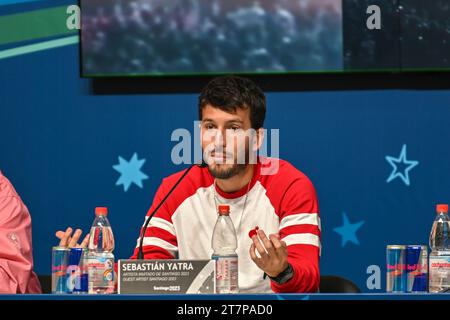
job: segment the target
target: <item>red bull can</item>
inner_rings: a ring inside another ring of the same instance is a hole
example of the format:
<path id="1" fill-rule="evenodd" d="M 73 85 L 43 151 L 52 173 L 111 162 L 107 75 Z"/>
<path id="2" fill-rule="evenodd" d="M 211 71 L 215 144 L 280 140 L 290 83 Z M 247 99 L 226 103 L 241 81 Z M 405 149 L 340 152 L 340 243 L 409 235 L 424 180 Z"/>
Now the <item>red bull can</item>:
<path id="1" fill-rule="evenodd" d="M 66 272 L 67 280 L 67 289 L 68 293 L 78 294 L 82 294 L 87 293 L 88 289 L 88 281 L 86 269 L 84 263 L 84 256 L 86 253 L 86 248 L 71 248 L 69 253 L 68 264 Z"/>
<path id="2" fill-rule="evenodd" d="M 407 287 L 406 292 L 414 293 L 419 292 L 428 292 L 428 250 L 426 245 L 408 245 L 406 248 L 406 267 Z"/>
<path id="3" fill-rule="evenodd" d="M 386 291 L 394 293 L 401 293 L 406 292 L 406 276 L 405 263 L 406 245 L 388 245 L 386 251 L 387 273 Z"/>
<path id="4" fill-rule="evenodd" d="M 68 293 L 67 286 L 67 269 L 69 253 L 69 249 L 65 247 L 53 247 L 52 250 L 52 294 L 64 294 Z"/>

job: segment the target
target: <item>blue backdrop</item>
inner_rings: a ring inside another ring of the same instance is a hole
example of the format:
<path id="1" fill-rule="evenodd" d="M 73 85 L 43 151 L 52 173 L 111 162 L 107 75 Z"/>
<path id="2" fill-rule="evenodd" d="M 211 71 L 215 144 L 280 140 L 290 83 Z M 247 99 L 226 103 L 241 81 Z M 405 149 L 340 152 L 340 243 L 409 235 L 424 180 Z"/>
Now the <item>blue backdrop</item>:
<path id="1" fill-rule="evenodd" d="M 50 273 L 51 247 L 58 242 L 54 235 L 55 231 L 70 226 L 88 231 L 94 216 L 93 207 L 103 205 L 110 207 L 110 217 L 116 240 L 115 257 L 126 258 L 132 253 L 140 226 L 158 185 L 163 177 L 184 167 L 171 164 L 170 155 L 175 142 L 170 139 L 172 131 L 177 128 L 186 128 L 193 132 L 193 121 L 197 119 L 197 94 L 94 96 L 89 93 L 89 80 L 79 78 L 78 47 L 72 45 L 64 47 L 0 60 L 0 169 L 14 184 L 32 214 L 35 269 L 37 273 Z M 318 192 L 323 228 L 322 274 L 336 274 L 350 278 L 366 292 L 367 266 L 380 265 L 382 272 L 382 292 L 385 288 L 385 245 L 390 244 L 427 244 L 436 203 L 450 201 L 450 156 L 448 122 L 450 118 L 450 91 L 384 90 L 386 91 L 269 93 L 266 128 L 280 128 L 280 156 L 292 163 L 310 177 Z M 136 183 L 127 184 L 127 173 L 121 174 L 119 169 L 127 167 L 128 161 L 142 174 Z M 145 159 L 145 163 L 130 161 L 135 153 L 138 160 Z M 112 167 L 119 164 L 119 156 L 123 165 L 117 170 Z"/>

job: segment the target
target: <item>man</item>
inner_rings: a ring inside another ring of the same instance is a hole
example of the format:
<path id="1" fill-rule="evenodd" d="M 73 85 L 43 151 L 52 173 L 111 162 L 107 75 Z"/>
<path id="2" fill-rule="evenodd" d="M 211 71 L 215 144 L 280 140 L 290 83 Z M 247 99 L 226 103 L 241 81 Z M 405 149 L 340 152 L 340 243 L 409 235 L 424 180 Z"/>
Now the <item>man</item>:
<path id="1" fill-rule="evenodd" d="M 306 176 L 285 161 L 278 160 L 278 173 L 264 175 L 264 165 L 260 160 L 253 164 L 248 163 L 251 153 L 260 147 L 263 137 L 263 125 L 266 108 L 264 94 L 252 81 L 238 77 L 228 76 L 215 79 L 208 84 L 199 97 L 199 115 L 201 122 L 202 150 L 210 151 L 204 155 L 208 168 L 194 168 L 186 177 L 159 210 L 151 221 L 144 237 L 144 258 L 149 259 L 207 259 L 212 256 L 211 237 L 217 217 L 217 204 L 229 204 L 238 239 L 239 273 L 240 292 L 295 292 L 314 292 L 318 289 L 319 275 L 320 227 L 317 198 L 313 186 Z M 163 180 L 149 213 L 157 206 L 183 172 L 179 172 Z M 255 144 L 248 139 L 244 141 L 237 139 L 251 129 L 256 133 Z M 244 163 L 238 161 L 238 150 L 246 149 Z M 260 227 L 258 234 L 249 239 L 248 232 L 256 226 Z M 137 258 L 137 249 L 132 257 Z M 264 272 L 270 278 L 264 279 Z"/>
<path id="2" fill-rule="evenodd" d="M 212 254 L 211 241 L 213 230 L 217 217 L 217 204 L 229 204 L 231 208 L 230 216 L 237 231 L 239 264 L 239 288 L 241 293 L 290 292 L 317 292 L 319 284 L 320 224 L 318 203 L 314 187 L 307 177 L 287 162 L 278 159 L 258 158 L 253 156 L 263 143 L 263 126 L 266 110 L 265 95 L 251 80 L 233 76 L 215 78 L 204 88 L 199 98 L 199 115 L 201 122 L 201 140 L 204 159 L 208 168 L 194 167 L 186 176 L 151 220 L 144 236 L 143 249 L 145 259 L 210 259 Z M 182 171 L 165 178 L 157 191 L 148 215 L 153 211 L 184 172 Z M 69 242 L 70 233 L 59 232 L 63 242 Z M 259 227 L 257 234 L 249 237 L 249 230 Z M 132 258 L 137 258 L 139 239 Z M 81 234 L 77 234 L 72 241 L 76 242 Z M 274 165 L 274 169 L 266 170 L 268 166 Z"/>
<path id="3" fill-rule="evenodd" d="M 28 210 L 23 202 L 8 179 L 0 172 L 0 293 L 7 293 L 11 294 L 20 293 L 41 293 L 41 287 L 38 279 L 33 269 L 31 218 Z"/>

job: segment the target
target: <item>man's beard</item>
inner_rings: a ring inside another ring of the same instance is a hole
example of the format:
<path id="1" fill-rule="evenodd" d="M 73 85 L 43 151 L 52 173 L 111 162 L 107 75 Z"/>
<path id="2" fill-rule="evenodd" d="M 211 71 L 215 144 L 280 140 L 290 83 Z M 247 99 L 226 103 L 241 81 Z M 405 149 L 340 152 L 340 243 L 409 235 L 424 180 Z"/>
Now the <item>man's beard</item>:
<path id="1" fill-rule="evenodd" d="M 210 162 L 209 158 L 217 153 L 221 154 L 226 153 L 226 156 L 222 159 L 222 162 L 216 163 L 214 159 L 212 165 L 208 165 L 208 169 L 211 175 L 217 179 L 229 179 L 245 171 L 249 163 L 249 149 L 245 150 L 243 154 L 234 155 L 230 152 L 226 152 L 225 150 L 218 148 L 209 154 L 209 157 L 207 157 L 206 163 Z M 231 163 L 228 161 L 232 160 Z"/>
<path id="2" fill-rule="evenodd" d="M 220 166 L 225 166 L 223 165 L 218 165 L 216 163 L 212 169 L 211 166 L 207 166 L 209 171 L 212 176 L 218 179 L 228 179 L 233 177 L 237 175 L 242 172 L 244 172 L 247 165 L 245 164 L 233 164 L 226 168 L 220 168 Z"/>

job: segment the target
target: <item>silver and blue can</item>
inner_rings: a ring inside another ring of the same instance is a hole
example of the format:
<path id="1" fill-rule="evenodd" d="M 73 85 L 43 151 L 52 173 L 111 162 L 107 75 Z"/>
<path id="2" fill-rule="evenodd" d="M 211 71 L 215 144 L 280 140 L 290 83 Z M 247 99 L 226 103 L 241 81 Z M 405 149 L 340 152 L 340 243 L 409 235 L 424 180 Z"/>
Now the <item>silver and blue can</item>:
<path id="1" fill-rule="evenodd" d="M 67 269 L 69 254 L 69 248 L 56 246 L 52 248 L 52 294 L 64 294 L 68 293 L 67 284 Z"/>
<path id="2" fill-rule="evenodd" d="M 67 273 L 67 287 L 68 293 L 79 294 L 87 293 L 88 287 L 88 282 L 86 269 L 84 265 L 84 256 L 86 252 L 86 248 L 71 248 L 69 254 L 68 265 L 66 275 Z"/>
<path id="3" fill-rule="evenodd" d="M 386 251 L 387 273 L 386 283 L 387 287 L 385 291 L 395 293 L 401 293 L 406 292 L 406 272 L 405 267 L 406 245 L 388 245 Z"/>
<path id="4" fill-rule="evenodd" d="M 428 250 L 426 245 L 408 245 L 406 248 L 406 264 L 407 286 L 406 292 L 414 293 L 417 292 L 428 292 Z"/>

